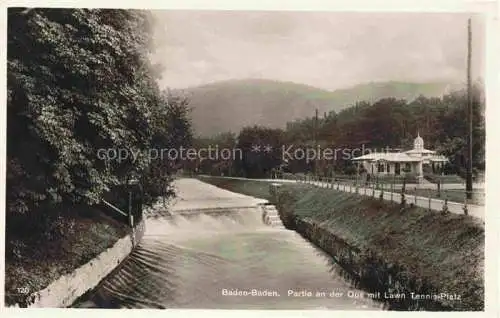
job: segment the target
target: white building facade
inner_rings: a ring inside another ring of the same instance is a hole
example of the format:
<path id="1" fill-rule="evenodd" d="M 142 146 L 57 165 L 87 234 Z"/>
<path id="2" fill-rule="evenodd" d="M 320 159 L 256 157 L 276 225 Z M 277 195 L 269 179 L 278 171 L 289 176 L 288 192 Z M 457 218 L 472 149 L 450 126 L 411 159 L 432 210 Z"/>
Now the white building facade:
<path id="1" fill-rule="evenodd" d="M 414 141 L 414 147 L 410 150 L 402 152 L 377 152 L 371 153 L 351 159 L 358 164 L 358 171 L 363 167 L 367 174 L 377 175 L 401 175 L 412 174 L 422 179 L 424 172 L 440 174 L 444 165 L 449 160 L 442 155 L 437 155 L 435 151 L 429 150 L 424 148 L 424 141 L 418 134 Z"/>

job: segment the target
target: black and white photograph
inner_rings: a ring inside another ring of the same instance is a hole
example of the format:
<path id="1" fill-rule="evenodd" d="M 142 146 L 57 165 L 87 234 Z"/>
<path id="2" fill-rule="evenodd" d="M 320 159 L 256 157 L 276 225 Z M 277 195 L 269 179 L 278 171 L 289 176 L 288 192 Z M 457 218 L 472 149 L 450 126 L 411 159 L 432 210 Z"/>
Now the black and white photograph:
<path id="1" fill-rule="evenodd" d="M 4 307 L 14 308 L 180 309 L 485 312 L 485 270 L 486 256 L 486 113 L 491 104 L 488 93 L 487 30 L 491 15 L 478 10 L 450 12 L 293 10 L 255 10 L 21 7 L 6 7 L 6 110 Z"/>

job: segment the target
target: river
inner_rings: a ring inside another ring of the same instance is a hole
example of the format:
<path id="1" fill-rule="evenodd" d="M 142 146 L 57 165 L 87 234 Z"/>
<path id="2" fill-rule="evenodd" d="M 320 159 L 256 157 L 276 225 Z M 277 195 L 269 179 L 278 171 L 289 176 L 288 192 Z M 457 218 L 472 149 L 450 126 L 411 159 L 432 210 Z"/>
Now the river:
<path id="1" fill-rule="evenodd" d="M 74 307 L 119 308 L 189 308 L 212 309 L 300 309 L 371 310 L 382 309 L 382 304 L 359 295 L 363 294 L 335 270 L 330 257 L 293 231 L 264 224 L 262 220 L 262 209 L 253 205 L 248 197 L 226 191 L 193 179 L 182 179 L 176 183 L 180 193 L 175 209 L 150 214 L 146 220 L 146 232 L 144 238 L 131 255 L 86 298 L 76 303 Z M 220 209 L 221 213 L 209 214 L 200 212 L 196 207 L 205 208 L 213 204 Z"/>

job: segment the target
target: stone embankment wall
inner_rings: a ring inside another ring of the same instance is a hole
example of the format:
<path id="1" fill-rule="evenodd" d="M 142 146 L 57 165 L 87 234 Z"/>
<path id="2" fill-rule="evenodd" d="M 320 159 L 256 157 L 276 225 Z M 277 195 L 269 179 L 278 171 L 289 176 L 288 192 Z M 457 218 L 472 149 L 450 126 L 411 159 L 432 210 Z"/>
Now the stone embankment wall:
<path id="1" fill-rule="evenodd" d="M 318 189 L 292 189 L 280 184 L 272 184 L 270 190 L 282 221 L 286 228 L 294 230 L 330 255 L 344 276 L 352 279 L 353 283 L 371 295 L 379 294 L 378 298 L 394 310 L 473 311 L 484 311 L 484 269 L 480 255 L 484 252 L 484 231 L 481 235 L 480 228 L 454 216 L 447 220 L 439 220 L 447 216 L 433 215 L 414 216 L 419 212 L 402 210 L 399 212 L 400 207 L 386 206 L 375 199 L 366 202 L 353 195 L 342 193 L 318 193 Z M 417 301 L 412 294 L 428 297 Z M 432 228 L 423 222 L 437 223 L 442 222 Z M 405 294 L 405 298 L 386 298 Z M 451 227 L 450 224 L 455 224 L 457 229 Z M 322 216 L 318 216 L 324 211 L 328 211 Z M 433 254 L 430 250 L 440 250 Z"/>
<path id="2" fill-rule="evenodd" d="M 68 274 L 60 277 L 44 289 L 33 293 L 27 299 L 27 303 L 23 304 L 17 304 L 11 307 L 44 308 L 64 308 L 70 306 L 81 296 L 94 288 L 108 275 L 131 253 L 133 249 L 141 240 L 145 230 L 145 224 L 143 219 L 135 228 L 133 232 L 117 241 L 114 245 L 106 250 L 90 261 Z"/>

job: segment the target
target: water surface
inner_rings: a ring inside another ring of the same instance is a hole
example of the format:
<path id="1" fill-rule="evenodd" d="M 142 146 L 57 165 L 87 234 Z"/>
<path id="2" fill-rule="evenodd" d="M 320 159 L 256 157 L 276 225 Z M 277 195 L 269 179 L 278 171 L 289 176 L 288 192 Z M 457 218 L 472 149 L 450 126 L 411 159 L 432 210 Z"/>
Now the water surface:
<path id="1" fill-rule="evenodd" d="M 168 212 L 159 208 L 146 217 L 146 232 L 144 238 L 131 255 L 91 293 L 73 306 L 78 307 L 122 308 L 177 308 L 232 309 L 381 309 L 381 304 L 370 299 L 351 297 L 362 294 L 332 268 L 331 258 L 294 231 L 268 226 L 263 223 L 261 207 L 257 207 L 255 198 L 233 193 L 193 179 L 181 179 L 176 182 L 178 197 Z M 208 215 L 206 208 L 220 211 Z"/>

